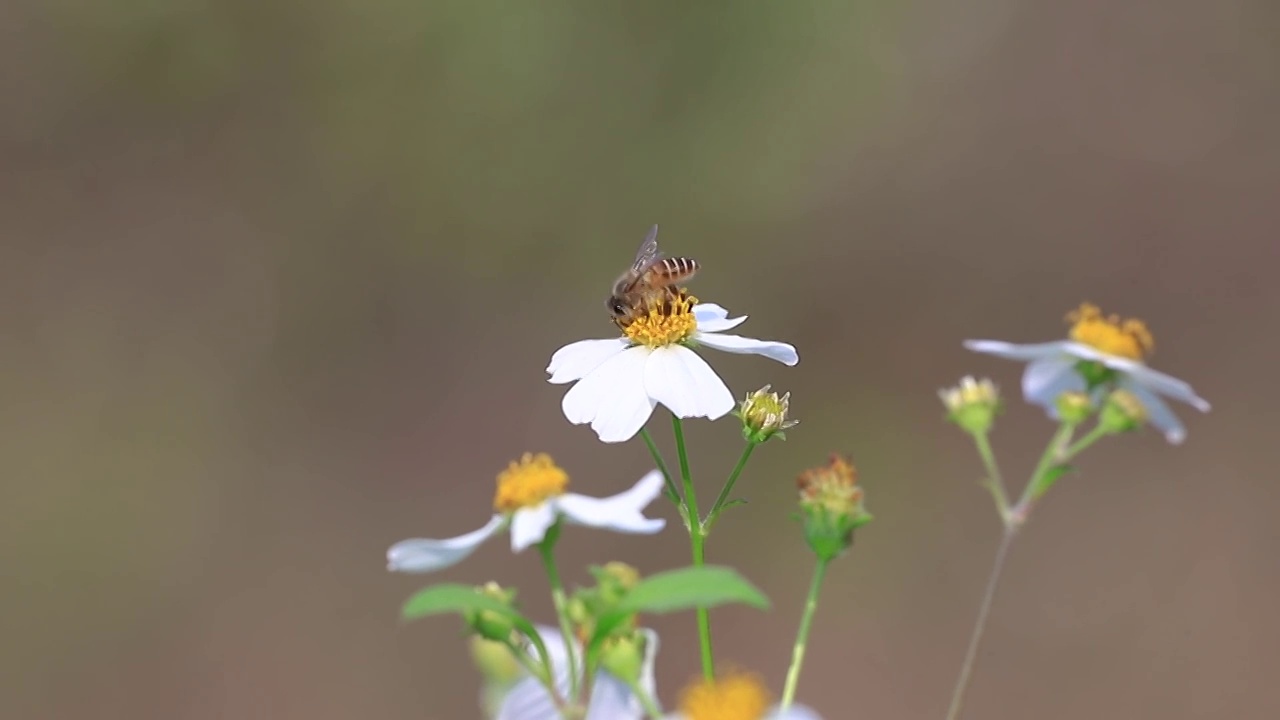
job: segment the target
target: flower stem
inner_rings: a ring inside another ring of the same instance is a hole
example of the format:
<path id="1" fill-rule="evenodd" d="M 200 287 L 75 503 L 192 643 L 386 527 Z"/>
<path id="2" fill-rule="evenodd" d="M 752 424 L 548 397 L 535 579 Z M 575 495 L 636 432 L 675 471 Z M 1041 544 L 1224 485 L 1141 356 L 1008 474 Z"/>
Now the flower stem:
<path id="1" fill-rule="evenodd" d="M 664 479 L 666 495 L 675 505 L 680 505 L 680 496 L 676 485 L 669 471 L 661 454 L 646 427 L 641 427 L 640 434 Z"/>
<path id="2" fill-rule="evenodd" d="M 1091 431 L 1063 451 L 1063 461 L 1074 457 L 1103 437 L 1107 435 L 1108 431 L 1099 424 L 1090 430 Z"/>
<path id="3" fill-rule="evenodd" d="M 705 523 L 703 523 L 705 532 L 709 532 L 712 526 L 716 521 L 736 482 L 758 443 L 748 441 L 737 463 L 708 513 Z"/>
<path id="4" fill-rule="evenodd" d="M 1009 521 L 1010 507 L 1004 484 L 989 438 L 988 432 L 982 431 L 972 433 L 979 454 L 982 460 L 988 475 L 985 485 L 992 495 L 1001 519 L 1006 525 Z"/>
<path id="5" fill-rule="evenodd" d="M 551 667 L 548 653 L 545 646 L 538 634 L 534 632 L 527 636 L 538 652 L 540 660 L 533 659 L 525 648 L 508 641 L 504 643 L 521 665 L 546 688 L 554 706 L 563 715 L 568 712 L 568 707 L 564 698 L 560 694 L 554 682 L 554 671 Z"/>
<path id="6" fill-rule="evenodd" d="M 792 660 L 786 676 L 783 696 L 779 707 L 783 711 L 789 708 L 794 700 L 795 692 L 804 658 L 813 617 L 816 611 L 818 598 L 830 559 L 819 558 L 816 564 L 809 592 L 794 646 Z"/>
<path id="7" fill-rule="evenodd" d="M 644 709 L 645 714 L 654 720 L 660 720 L 664 717 L 663 712 L 652 695 L 645 690 L 638 681 L 629 682 L 629 688 L 633 694 L 639 701 Z"/>
<path id="8" fill-rule="evenodd" d="M 569 697 L 573 700 L 578 699 L 579 677 L 574 637 L 567 610 L 567 598 L 554 557 L 554 547 L 560 532 L 560 523 L 556 522 L 547 532 L 543 540 L 538 546 L 551 589 L 552 597 L 566 649 L 570 687 Z"/>
<path id="9" fill-rule="evenodd" d="M 1006 525 L 995 559 L 980 606 L 978 615 L 952 696 L 950 706 L 945 720 L 956 720 L 959 716 L 970 681 L 979 647 L 984 635 L 986 624 L 1000 580 L 1010 547 L 1017 531 L 1017 525 Z"/>
<path id="10" fill-rule="evenodd" d="M 693 566 L 700 567 L 705 566 L 705 535 L 697 504 L 696 495 L 690 472 L 681 419 L 673 413 L 672 420 L 684 491 L 684 496 L 688 514 Z M 699 606 L 696 610 L 703 674 L 705 679 L 714 680 L 714 667 L 708 609 Z"/>

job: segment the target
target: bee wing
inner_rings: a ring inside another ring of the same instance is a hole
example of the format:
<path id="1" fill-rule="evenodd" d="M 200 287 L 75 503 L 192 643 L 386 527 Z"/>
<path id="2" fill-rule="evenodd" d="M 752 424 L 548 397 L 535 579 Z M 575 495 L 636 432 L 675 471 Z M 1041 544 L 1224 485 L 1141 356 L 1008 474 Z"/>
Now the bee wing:
<path id="1" fill-rule="evenodd" d="M 658 225 L 654 224 L 637 252 L 632 268 L 633 272 L 639 272 L 651 266 L 660 256 L 657 239 Z"/>

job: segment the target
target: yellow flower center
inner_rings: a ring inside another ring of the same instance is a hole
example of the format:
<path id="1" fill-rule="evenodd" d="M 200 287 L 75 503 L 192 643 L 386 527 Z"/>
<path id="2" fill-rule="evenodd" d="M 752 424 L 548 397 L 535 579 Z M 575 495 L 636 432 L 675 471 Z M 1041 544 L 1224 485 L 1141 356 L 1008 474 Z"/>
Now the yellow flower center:
<path id="1" fill-rule="evenodd" d="M 766 711 L 769 699 L 768 694 L 760 680 L 753 675 L 730 672 L 715 680 L 702 680 L 685 689 L 681 696 L 680 705 L 683 715 L 689 720 L 760 720 Z"/>
<path id="2" fill-rule="evenodd" d="M 684 290 L 680 289 L 671 294 L 666 294 L 646 302 L 642 312 L 636 314 L 629 324 L 622 328 L 624 335 L 634 343 L 654 348 L 679 343 L 689 338 L 698 327 L 691 308 L 699 301 Z"/>
<path id="3" fill-rule="evenodd" d="M 493 503 L 495 510 L 504 513 L 538 505 L 550 498 L 564 494 L 569 479 L 567 473 L 553 462 L 550 456 L 544 453 L 535 454 L 525 453 L 520 460 L 511 462 L 508 467 L 497 476 L 497 489 Z"/>
<path id="4" fill-rule="evenodd" d="M 1116 315 L 1104 316 L 1098 307 L 1087 302 L 1066 316 L 1067 321 L 1073 324 L 1069 333 L 1070 339 L 1094 348 L 1106 354 L 1141 361 L 1154 351 L 1154 337 L 1141 320 L 1131 318 L 1123 319 Z"/>

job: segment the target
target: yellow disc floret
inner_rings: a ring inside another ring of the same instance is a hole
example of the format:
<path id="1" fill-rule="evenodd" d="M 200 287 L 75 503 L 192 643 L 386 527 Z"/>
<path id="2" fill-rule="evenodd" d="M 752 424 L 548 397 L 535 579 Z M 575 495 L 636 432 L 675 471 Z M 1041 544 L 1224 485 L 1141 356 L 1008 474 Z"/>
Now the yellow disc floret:
<path id="1" fill-rule="evenodd" d="M 753 675 L 730 672 L 714 680 L 702 680 L 685 689 L 681 696 L 680 705 L 683 716 L 689 720 L 759 720 L 764 716 L 769 699 L 768 694 L 760 680 Z"/>
<path id="2" fill-rule="evenodd" d="M 1089 346 L 1110 355 L 1141 361 L 1154 351 L 1154 338 L 1144 323 L 1137 319 L 1123 319 L 1116 315 L 1104 316 L 1099 307 L 1085 302 L 1076 310 L 1067 315 L 1066 320 L 1073 324 L 1069 334 L 1070 339 Z"/>
<path id="3" fill-rule="evenodd" d="M 680 343 L 692 336 L 697 326 L 691 307 L 698 302 L 696 298 L 681 290 L 671 295 L 648 303 L 643 312 L 636 314 L 634 318 L 623 330 L 626 337 L 636 344 L 651 347 L 660 347 Z"/>
<path id="4" fill-rule="evenodd" d="M 508 467 L 497 476 L 497 489 L 494 500 L 494 508 L 499 512 L 510 512 L 518 509 L 537 506 L 549 498 L 564 494 L 569 479 L 567 473 L 553 462 L 550 456 L 544 453 L 533 454 L 525 453 L 520 460 L 511 462 Z"/>

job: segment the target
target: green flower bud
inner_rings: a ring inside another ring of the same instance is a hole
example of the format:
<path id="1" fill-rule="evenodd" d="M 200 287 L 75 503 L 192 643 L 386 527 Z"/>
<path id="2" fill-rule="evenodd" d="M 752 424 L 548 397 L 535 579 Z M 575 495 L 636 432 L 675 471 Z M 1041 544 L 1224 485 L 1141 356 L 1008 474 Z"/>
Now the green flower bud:
<path id="1" fill-rule="evenodd" d="M 1055 405 L 1060 417 L 1063 422 L 1072 425 L 1078 425 L 1082 423 L 1092 414 L 1094 409 L 1092 401 L 1086 393 L 1069 391 L 1063 393 L 1056 398 Z"/>
<path id="2" fill-rule="evenodd" d="M 508 684 L 522 678 L 524 672 L 519 662 L 505 643 L 473 635 L 470 639 L 470 653 L 474 663 L 487 683 Z"/>
<path id="3" fill-rule="evenodd" d="M 823 560 L 833 559 L 850 546 L 853 540 L 853 530 L 873 519 L 863 508 L 863 490 L 856 485 L 856 470 L 850 462 L 841 456 L 833 454 L 828 464 L 807 470 L 798 477 L 799 502 L 806 540 L 814 552 Z"/>
<path id="4" fill-rule="evenodd" d="M 1144 425 L 1147 419 L 1147 411 L 1139 399 L 1132 393 L 1126 390 L 1114 390 L 1107 398 L 1100 412 L 1099 425 L 1110 434 L 1117 434 L 1134 430 Z"/>
<path id="5" fill-rule="evenodd" d="M 939 390 L 938 394 L 947 410 L 949 420 L 970 433 L 984 433 L 988 432 L 1001 408 L 1001 404 L 997 386 L 988 379 L 977 380 L 971 376 L 966 376 L 955 387 Z"/>
<path id="6" fill-rule="evenodd" d="M 600 654 L 600 666 L 627 684 L 638 682 L 643 668 L 645 652 L 645 637 L 637 631 L 625 636 L 611 637 L 604 641 Z"/>
<path id="7" fill-rule="evenodd" d="M 510 615 L 489 610 L 469 611 L 466 615 L 467 624 L 474 634 L 482 638 L 502 642 L 510 641 L 514 627 L 514 621 Z M 476 592 L 497 600 L 508 606 L 514 607 L 515 590 L 506 591 L 493 581 L 481 587 L 476 588 Z"/>
<path id="8" fill-rule="evenodd" d="M 788 420 L 789 402 L 789 392 L 779 397 L 776 393 L 770 392 L 770 385 L 766 385 L 760 389 L 747 395 L 734 414 L 742 420 L 744 438 L 753 443 L 762 443 L 774 436 L 785 440 L 784 431 L 798 424 L 797 420 Z"/>

